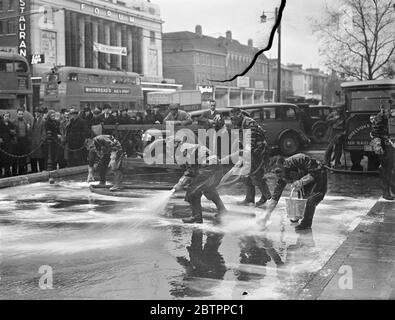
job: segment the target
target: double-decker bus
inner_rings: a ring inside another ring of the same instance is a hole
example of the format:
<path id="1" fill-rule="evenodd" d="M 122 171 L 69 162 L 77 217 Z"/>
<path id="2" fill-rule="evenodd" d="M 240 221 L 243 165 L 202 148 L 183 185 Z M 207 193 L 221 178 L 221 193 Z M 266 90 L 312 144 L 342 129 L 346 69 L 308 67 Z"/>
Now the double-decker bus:
<path id="1" fill-rule="evenodd" d="M 44 77 L 43 96 L 44 104 L 49 108 L 59 111 L 64 108 L 77 107 L 77 109 L 82 109 L 87 105 L 93 110 L 94 107 L 103 107 L 104 104 L 109 104 L 114 109 L 125 107 L 131 110 L 142 110 L 143 93 L 141 87 L 139 74 L 130 72 L 117 71 L 60 66 L 62 67 L 55 67 Z"/>
<path id="2" fill-rule="evenodd" d="M 371 127 L 371 123 L 370 118 L 378 113 L 382 104 L 387 109 L 389 108 L 390 100 L 395 101 L 395 80 L 389 79 L 383 80 L 372 80 L 342 83 L 341 87 L 344 94 L 344 98 L 347 114 L 347 126 L 346 133 L 345 150 L 350 152 L 351 160 L 353 164 L 352 170 L 361 171 L 363 169 L 360 163 L 363 157 L 367 155 L 368 161 L 368 171 L 373 171 L 377 169 L 378 165 L 377 157 L 374 153 L 370 143 L 371 139 L 370 135 Z"/>
<path id="3" fill-rule="evenodd" d="M 20 107 L 24 108 L 27 111 L 31 111 L 32 107 L 32 96 L 33 92 L 32 90 L 31 75 L 29 65 L 25 58 L 17 54 L 6 52 L 0 52 L 0 113 L 4 113 L 4 111 L 11 111 L 11 113 L 16 113 L 16 110 Z"/>

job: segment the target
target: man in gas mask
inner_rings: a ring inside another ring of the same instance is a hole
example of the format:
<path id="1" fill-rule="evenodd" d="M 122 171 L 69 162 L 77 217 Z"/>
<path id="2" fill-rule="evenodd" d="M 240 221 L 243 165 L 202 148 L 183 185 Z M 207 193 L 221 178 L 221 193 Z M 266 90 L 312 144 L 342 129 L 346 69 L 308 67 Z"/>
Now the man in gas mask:
<path id="1" fill-rule="evenodd" d="M 304 216 L 300 224 L 295 227 L 295 231 L 300 231 L 310 229 L 312 225 L 312 222 L 316 207 L 324 198 L 327 191 L 327 172 L 325 166 L 318 161 L 304 154 L 300 153 L 292 156 L 286 159 L 281 156 L 276 156 L 272 158 L 269 165 L 278 178 L 276 186 L 274 190 L 272 199 L 268 205 L 267 218 L 275 208 L 279 200 L 286 185 L 290 183 L 293 189 L 300 192 L 303 198 L 307 200 Z"/>
<path id="2" fill-rule="evenodd" d="M 371 131 L 370 135 L 372 139 L 371 144 L 373 147 L 374 151 L 378 156 L 380 164 L 379 172 L 382 185 L 383 193 L 383 198 L 387 200 L 395 200 L 394 196 L 392 196 L 391 191 L 391 184 L 393 184 L 394 153 L 394 143 L 390 140 L 389 131 L 389 119 L 391 116 L 390 112 L 382 105 L 380 107 L 380 111 L 372 120 L 372 124 Z M 389 101 L 390 107 L 392 104 L 392 100 Z"/>
<path id="3" fill-rule="evenodd" d="M 107 169 L 110 168 L 114 173 L 114 182 L 113 187 L 110 188 L 110 191 L 119 191 L 122 187 L 122 162 L 124 157 L 124 153 L 120 142 L 110 135 L 100 135 L 87 141 L 87 148 L 89 152 L 88 159 L 88 173 L 87 182 L 94 181 L 94 175 L 93 177 L 95 163 L 98 162 L 98 168 L 100 176 L 100 185 L 106 185 L 106 179 Z"/>
<path id="4" fill-rule="evenodd" d="M 223 176 L 223 171 L 222 166 L 218 158 L 209 149 L 202 145 L 187 143 L 173 137 L 170 139 L 174 140 L 174 149 L 180 151 L 184 160 L 182 166 L 185 170 L 184 174 L 179 181 L 174 187 L 173 191 L 184 189 L 186 189 L 186 193 L 185 200 L 189 203 L 192 210 L 192 217 L 183 219 L 183 223 L 202 223 L 202 212 L 201 199 L 202 195 L 213 202 L 217 207 L 219 214 L 224 213 L 226 210 L 224 205 L 218 193 L 217 188 Z"/>
<path id="5" fill-rule="evenodd" d="M 271 199 L 271 193 L 264 177 L 265 173 L 265 167 L 269 160 L 269 152 L 264 129 L 253 119 L 243 114 L 240 108 L 232 108 L 231 113 L 231 120 L 233 125 L 244 133 L 249 129 L 251 133 L 250 146 L 243 146 L 243 153 L 247 151 L 246 147 L 251 151 L 250 162 L 250 173 L 245 177 L 244 182 L 247 188 L 246 197 L 244 201 L 237 203 L 243 205 L 251 205 L 261 206 Z M 255 187 L 258 187 L 261 193 L 261 198 L 255 205 Z"/>

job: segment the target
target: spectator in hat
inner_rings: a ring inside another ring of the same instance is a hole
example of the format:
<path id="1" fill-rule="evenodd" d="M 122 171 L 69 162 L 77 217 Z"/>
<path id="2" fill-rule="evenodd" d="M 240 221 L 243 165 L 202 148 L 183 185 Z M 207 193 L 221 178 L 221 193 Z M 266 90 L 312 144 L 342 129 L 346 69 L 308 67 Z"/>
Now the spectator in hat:
<path id="1" fill-rule="evenodd" d="M 15 154 L 16 136 L 16 129 L 15 124 L 11 121 L 10 116 L 10 112 L 6 111 L 3 116 L 4 117 L 0 121 L 0 148 L 7 153 L 0 152 L 1 160 L 2 162 L 0 168 L 0 172 L 4 167 L 4 176 L 7 177 L 11 176 L 11 172 L 10 167 L 13 166 L 13 172 L 16 172 L 16 163 L 15 159 L 8 154 Z"/>
<path id="2" fill-rule="evenodd" d="M 163 121 L 163 116 L 157 111 L 159 111 L 158 108 L 154 108 L 150 105 L 147 105 L 147 106 L 144 119 L 144 124 L 161 124 Z"/>
<path id="3" fill-rule="evenodd" d="M 89 135 L 87 135 L 86 126 L 85 122 L 78 115 L 78 110 L 73 106 L 70 110 L 70 121 L 66 128 L 66 143 L 65 147 L 67 152 L 67 159 L 69 167 L 77 166 L 81 165 L 85 163 L 87 159 L 84 159 L 84 153 L 81 151 L 84 147 L 85 139 L 89 138 Z"/>
<path id="4" fill-rule="evenodd" d="M 155 124 L 162 124 L 164 119 L 163 115 L 160 113 L 159 108 L 160 107 L 154 107 L 153 110 L 154 115 L 155 119 Z"/>
<path id="5" fill-rule="evenodd" d="M 144 116 L 142 112 L 137 112 L 136 115 L 136 124 L 144 124 Z"/>
<path id="6" fill-rule="evenodd" d="M 149 105 L 147 105 L 147 107 L 145 111 L 144 122 L 144 124 L 154 124 L 155 122 L 154 114 L 151 106 Z"/>
<path id="7" fill-rule="evenodd" d="M 86 121 L 89 127 L 93 117 L 93 113 L 92 113 L 90 108 L 87 104 L 83 109 L 80 114 L 80 117 L 85 121 Z"/>
<path id="8" fill-rule="evenodd" d="M 132 137 L 131 141 L 133 150 L 132 154 L 134 154 L 138 156 L 141 155 L 143 147 L 142 137 L 143 131 L 141 130 L 133 130 L 132 133 Z M 142 113 L 141 112 L 137 112 L 134 119 L 133 124 L 144 124 L 144 117 Z"/>
<path id="9" fill-rule="evenodd" d="M 127 154 L 129 156 L 133 153 L 132 150 L 132 145 L 133 135 L 131 131 L 129 130 L 121 130 L 123 131 L 119 131 L 119 140 L 121 143 L 123 149 Z M 117 119 L 117 123 L 121 125 L 125 125 L 132 124 L 132 120 L 130 116 L 128 114 L 128 110 L 125 106 L 120 110 L 120 114 Z"/>
<path id="10" fill-rule="evenodd" d="M 221 114 L 217 111 L 216 110 L 216 104 L 215 100 L 211 100 L 209 101 L 210 105 L 210 109 L 206 111 L 198 118 L 198 122 L 199 124 L 207 126 L 209 128 L 213 128 L 217 131 L 221 129 L 225 124 L 225 122 Z"/>
<path id="11" fill-rule="evenodd" d="M 70 122 L 70 115 L 69 110 L 65 109 L 61 109 L 61 117 L 59 122 L 60 136 L 61 134 L 60 140 L 62 149 L 58 151 L 58 158 L 59 168 L 65 168 L 67 165 L 67 159 L 68 153 L 65 147 L 66 147 L 66 129 L 68 126 Z"/>
<path id="12" fill-rule="evenodd" d="M 27 155 L 30 150 L 30 144 L 31 124 L 26 121 L 24 117 L 25 112 L 23 108 L 19 108 L 17 111 L 17 117 L 15 121 L 17 142 L 15 147 L 15 154 L 20 157 L 16 158 L 17 168 L 17 172 L 15 171 L 12 173 L 15 175 L 23 175 L 27 173 Z"/>
<path id="13" fill-rule="evenodd" d="M 103 123 L 103 117 L 102 110 L 98 107 L 96 106 L 93 111 L 92 114 L 91 125 L 93 126 L 98 125 Z"/>
<path id="14" fill-rule="evenodd" d="M 120 114 L 117 118 L 117 123 L 121 125 L 130 124 L 132 123 L 130 116 L 128 114 L 128 109 L 125 107 L 120 109 Z"/>
<path id="15" fill-rule="evenodd" d="M 34 113 L 34 117 L 31 134 L 31 142 L 30 149 L 32 153 L 30 156 L 30 161 L 31 169 L 33 173 L 39 172 L 45 170 L 45 162 L 47 154 L 47 150 L 46 146 L 47 146 L 46 140 L 47 140 L 46 134 L 45 121 L 43 117 L 44 113 L 43 108 L 38 108 Z"/>
<path id="16" fill-rule="evenodd" d="M 115 125 L 116 123 L 116 118 L 112 115 L 111 110 L 111 105 L 107 104 L 105 104 L 103 108 L 103 112 L 102 121 L 103 125 Z M 113 132 L 113 130 L 109 129 L 105 129 L 107 130 L 103 130 L 103 134 L 106 134 L 111 135 Z"/>
<path id="17" fill-rule="evenodd" d="M 43 117 L 44 120 L 46 120 L 48 116 L 48 108 L 46 107 L 42 107 Z"/>
<path id="18" fill-rule="evenodd" d="M 163 121 L 164 123 L 167 122 L 172 122 L 176 125 L 188 125 L 192 124 L 192 119 L 190 115 L 186 112 L 182 110 L 179 110 L 180 105 L 175 103 L 171 103 L 169 107 L 169 112 L 168 114 Z"/>
<path id="19" fill-rule="evenodd" d="M 48 161 L 51 160 L 51 167 L 53 170 L 57 169 L 58 164 L 61 169 L 63 166 L 62 157 L 63 159 L 63 149 L 61 146 L 61 140 L 60 123 L 56 119 L 56 112 L 53 110 L 49 110 L 47 119 L 45 125 L 47 135 L 48 151 Z"/>

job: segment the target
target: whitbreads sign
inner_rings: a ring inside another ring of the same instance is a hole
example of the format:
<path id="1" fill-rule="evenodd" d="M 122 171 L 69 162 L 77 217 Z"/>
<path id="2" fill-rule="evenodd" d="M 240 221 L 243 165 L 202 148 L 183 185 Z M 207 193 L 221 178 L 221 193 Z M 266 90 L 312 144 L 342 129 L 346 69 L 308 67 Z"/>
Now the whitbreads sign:
<path id="1" fill-rule="evenodd" d="M 123 56 L 127 56 L 127 49 L 126 47 L 122 47 L 112 46 L 102 44 L 95 42 L 94 42 L 93 46 L 93 50 L 98 52 L 102 52 L 102 53 L 119 55 Z"/>

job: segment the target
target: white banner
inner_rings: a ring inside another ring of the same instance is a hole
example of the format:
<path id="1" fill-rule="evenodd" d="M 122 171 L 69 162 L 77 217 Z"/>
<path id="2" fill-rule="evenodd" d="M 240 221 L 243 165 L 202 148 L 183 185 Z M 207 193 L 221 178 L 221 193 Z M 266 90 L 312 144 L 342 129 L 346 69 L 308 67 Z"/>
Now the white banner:
<path id="1" fill-rule="evenodd" d="M 114 54 L 118 55 L 127 56 L 127 49 L 126 47 L 122 47 L 112 46 L 102 44 L 95 42 L 94 42 L 93 46 L 93 50 L 96 51 L 108 54 Z"/>

